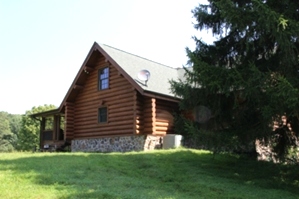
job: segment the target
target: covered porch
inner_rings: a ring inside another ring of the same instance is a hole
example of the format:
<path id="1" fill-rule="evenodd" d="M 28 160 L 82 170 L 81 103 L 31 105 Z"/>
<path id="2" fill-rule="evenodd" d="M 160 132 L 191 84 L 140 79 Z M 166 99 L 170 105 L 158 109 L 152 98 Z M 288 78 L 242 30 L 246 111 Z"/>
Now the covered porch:
<path id="1" fill-rule="evenodd" d="M 60 112 L 59 113 L 59 109 L 54 109 L 56 110 L 52 110 L 39 113 L 33 114 L 30 116 L 32 117 L 40 122 L 40 140 L 39 147 L 41 151 L 68 151 L 68 147 L 70 146 L 70 142 L 67 142 L 66 135 L 65 136 L 64 114 Z"/>

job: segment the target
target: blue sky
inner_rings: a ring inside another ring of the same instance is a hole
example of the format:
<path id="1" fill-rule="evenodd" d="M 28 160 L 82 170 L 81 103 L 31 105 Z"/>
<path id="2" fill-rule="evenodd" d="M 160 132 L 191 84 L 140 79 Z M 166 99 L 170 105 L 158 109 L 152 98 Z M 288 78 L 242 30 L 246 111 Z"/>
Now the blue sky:
<path id="1" fill-rule="evenodd" d="M 193 28 L 193 20 L 191 10 L 200 3 L 205 3 L 205 0 L 190 0 L 186 1 L 178 0 L 0 0 L 0 111 L 5 111 L 14 114 L 23 114 L 34 106 L 49 104 L 59 106 L 94 42 L 106 44 L 120 49 L 172 67 L 182 67 L 187 61 L 185 50 L 186 47 L 194 48 L 194 42 L 191 37 L 196 36 L 209 43 L 213 38 L 205 32 L 200 33 Z"/>

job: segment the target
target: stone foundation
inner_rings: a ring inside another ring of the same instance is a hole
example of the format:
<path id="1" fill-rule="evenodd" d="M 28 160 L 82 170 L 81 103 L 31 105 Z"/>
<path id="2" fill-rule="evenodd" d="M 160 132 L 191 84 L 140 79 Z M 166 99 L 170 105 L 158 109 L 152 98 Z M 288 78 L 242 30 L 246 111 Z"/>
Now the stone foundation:
<path id="1" fill-rule="evenodd" d="M 99 138 L 72 140 L 71 149 L 72 152 L 120 152 L 137 151 L 150 150 L 162 148 L 163 140 L 163 136 L 143 135 L 132 135 L 130 136 L 108 137 Z"/>

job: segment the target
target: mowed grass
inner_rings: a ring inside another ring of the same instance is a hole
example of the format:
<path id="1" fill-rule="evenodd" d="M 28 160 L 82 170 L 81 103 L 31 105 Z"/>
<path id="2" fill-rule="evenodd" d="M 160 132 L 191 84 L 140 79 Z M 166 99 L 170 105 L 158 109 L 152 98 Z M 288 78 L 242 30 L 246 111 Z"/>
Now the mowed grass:
<path id="1" fill-rule="evenodd" d="M 277 165 L 265 162 L 259 162 L 245 158 L 227 155 L 217 155 L 213 160 L 213 155 L 207 151 L 179 149 L 175 150 L 159 150 L 147 152 L 113 153 L 102 154 L 98 153 L 0 153 L 0 198 L 25 198 L 44 199 L 105 198 L 110 199 L 123 198 L 132 199 L 136 198 L 144 199 L 148 198 L 153 199 L 159 198 L 163 199 L 212 198 L 261 198 L 265 199 L 286 198 L 299 198 L 299 170 L 298 166 Z"/>

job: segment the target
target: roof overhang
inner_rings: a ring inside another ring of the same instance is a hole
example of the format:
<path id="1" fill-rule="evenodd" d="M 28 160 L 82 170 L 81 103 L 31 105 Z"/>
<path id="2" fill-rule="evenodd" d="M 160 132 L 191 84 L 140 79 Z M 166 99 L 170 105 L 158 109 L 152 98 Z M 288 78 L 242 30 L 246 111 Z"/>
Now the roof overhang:
<path id="1" fill-rule="evenodd" d="M 160 93 L 156 93 L 148 91 L 144 91 L 142 94 L 145 96 L 154 98 L 170 101 L 175 102 L 179 102 L 182 100 L 179 98 L 170 96 L 161 94 Z"/>
<path id="2" fill-rule="evenodd" d="M 141 87 L 136 80 L 127 73 L 117 62 L 110 56 L 108 52 L 105 51 L 104 47 L 102 47 L 97 43 L 95 41 L 89 52 L 77 74 L 73 81 L 58 110 L 60 110 L 57 112 L 64 112 L 66 104 L 70 102 L 71 103 L 73 102 L 77 95 L 84 86 L 85 80 L 87 79 L 89 72 L 93 71 L 94 69 L 93 63 L 100 57 L 98 56 L 103 56 L 108 65 L 112 65 L 115 67 L 119 74 L 123 76 L 132 86 L 135 89 L 142 95 L 152 97 L 168 100 L 176 102 L 180 101 L 180 99 L 174 96 L 171 96 L 166 94 L 153 92 L 154 91 L 149 91 Z"/>
<path id="3" fill-rule="evenodd" d="M 100 45 L 95 42 L 94 43 L 90 50 L 74 80 L 59 108 L 59 112 L 63 112 L 65 104 L 68 102 L 71 102 L 71 97 L 76 96 L 76 91 L 77 93 L 80 88 L 85 87 L 78 81 L 85 78 L 83 77 L 87 78 L 87 75 L 86 70 L 92 70 L 92 67 L 89 66 L 88 63 L 92 56 L 98 56 L 94 53 L 96 52 L 100 52 L 99 53 L 104 56 L 106 62 L 114 66 L 119 72 L 122 75 L 129 81 L 132 86 L 142 94 L 143 94 L 143 89 L 139 86 L 137 82 L 128 75 L 117 62 L 115 62 L 112 58 Z"/>
<path id="4" fill-rule="evenodd" d="M 62 115 L 62 114 L 59 109 L 55 109 L 51 110 L 42 112 L 29 115 L 31 117 L 35 117 L 33 118 L 40 117 L 49 117 L 55 115 Z"/>

